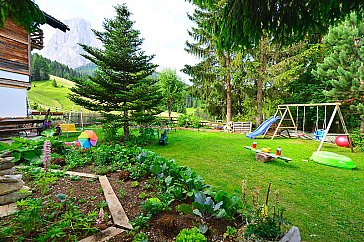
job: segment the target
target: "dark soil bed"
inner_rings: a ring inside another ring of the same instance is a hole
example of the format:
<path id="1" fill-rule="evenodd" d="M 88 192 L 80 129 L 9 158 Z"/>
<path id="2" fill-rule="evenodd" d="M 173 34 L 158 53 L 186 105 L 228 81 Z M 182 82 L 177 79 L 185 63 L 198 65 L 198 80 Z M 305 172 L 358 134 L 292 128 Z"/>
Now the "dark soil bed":
<path id="1" fill-rule="evenodd" d="M 75 199 L 76 203 L 83 214 L 87 214 L 91 212 L 99 209 L 98 205 L 102 202 L 106 202 L 104 197 L 103 192 L 98 179 L 78 177 L 77 180 L 71 180 L 68 176 L 63 178 L 58 178 L 55 184 L 49 185 L 49 190 L 44 196 L 42 193 L 40 188 L 33 190 L 33 194 L 32 197 L 37 198 L 50 198 L 56 201 L 56 195 L 62 193 L 67 195 L 67 197 L 71 197 Z M 104 209 L 107 210 L 107 207 Z"/>
<path id="2" fill-rule="evenodd" d="M 115 193 L 118 197 L 130 221 L 133 221 L 137 215 L 143 212 L 141 204 L 145 199 L 156 195 L 156 191 L 145 185 L 153 182 L 153 180 L 146 179 L 138 181 L 138 186 L 132 187 L 133 180 L 128 179 L 127 175 L 122 171 L 117 171 L 117 172 L 106 175 Z M 202 222 L 198 216 L 181 214 L 175 211 L 175 207 L 180 203 L 174 202 L 171 207 L 171 211 L 165 211 L 154 216 L 153 216 L 149 222 L 149 227 L 140 229 L 148 235 L 149 241 L 175 241 L 175 238 L 180 231 L 184 228 L 190 228 L 194 226 L 198 227 Z M 205 235 L 209 241 L 229 241 L 223 239 L 223 235 L 226 231 L 226 226 L 238 226 L 232 222 L 228 222 L 224 220 L 211 219 L 207 223 L 209 230 Z M 123 233 L 114 237 L 108 241 L 117 242 L 132 241 L 134 238 L 127 233 Z M 86 167 L 77 168 L 75 171 L 82 172 L 90 172 L 95 171 L 93 167 L 86 166 Z M 140 193 L 146 193 L 146 198 L 139 198 Z M 188 201 L 184 201 L 185 204 Z"/>
<path id="3" fill-rule="evenodd" d="M 32 198 L 42 198 L 46 200 L 52 199 L 56 201 L 56 195 L 62 193 L 74 198 L 80 210 L 84 215 L 94 211 L 99 211 L 101 202 L 106 202 L 99 180 L 94 178 L 74 177 L 59 177 L 56 182 L 48 186 L 47 191 L 42 193 L 41 186 L 34 186 L 30 180 L 25 179 L 26 184 L 31 187 L 33 191 Z M 156 193 L 151 185 L 155 181 L 149 179 L 139 180 L 137 187 L 135 181 L 129 179 L 123 170 L 106 175 L 115 193 L 118 197 L 130 221 L 132 221 L 143 211 L 141 204 L 146 198 L 155 197 Z M 161 212 L 150 219 L 147 227 L 143 227 L 141 231 L 148 235 L 149 241 L 174 241 L 178 233 L 185 228 L 197 227 L 204 222 L 199 217 L 194 215 L 179 214 L 175 208 L 181 202 L 175 202 L 170 206 L 170 210 Z M 228 225 L 236 227 L 233 221 L 229 221 L 217 219 L 205 221 L 209 229 L 205 235 L 209 241 L 230 241 L 222 237 Z M 113 242 L 124 241 L 132 241 L 135 234 L 123 232 L 109 240 Z M 91 174 L 95 170 L 93 166 L 88 166 L 80 168 L 74 169 L 74 171 Z M 106 224 L 101 229 L 113 226 L 112 219 Z M 110 215 L 107 206 L 104 212 Z M 184 204 L 189 201 L 183 201 Z M 143 196 L 140 196 L 141 192 Z"/>

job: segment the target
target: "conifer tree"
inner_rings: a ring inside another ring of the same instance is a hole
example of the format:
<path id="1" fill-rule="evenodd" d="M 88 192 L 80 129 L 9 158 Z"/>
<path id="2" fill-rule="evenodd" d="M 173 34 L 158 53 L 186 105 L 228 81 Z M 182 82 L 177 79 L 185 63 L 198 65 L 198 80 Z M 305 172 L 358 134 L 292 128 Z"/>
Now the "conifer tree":
<path id="1" fill-rule="evenodd" d="M 229 47 L 238 47 L 242 45 L 249 48 L 259 44 L 265 35 L 272 36 L 277 43 L 284 43 L 288 44 L 305 39 L 307 34 L 321 33 L 326 34 L 327 27 L 342 20 L 353 11 L 363 12 L 364 8 L 364 0 L 304 0 L 292 0 L 288 1 L 276 0 L 186 0 L 195 4 L 200 7 L 204 7 L 208 6 L 212 7 L 218 5 L 222 6 L 223 13 L 219 21 L 210 24 L 209 28 L 217 34 L 218 45 L 219 49 Z"/>
<path id="2" fill-rule="evenodd" d="M 361 131 L 364 132 L 364 21 L 358 21 L 357 14 L 352 13 L 348 19 L 342 23 L 336 26 L 330 28 L 329 32 L 324 39 L 324 43 L 327 51 L 323 63 L 317 64 L 317 70 L 312 72 L 314 75 L 325 80 L 332 85 L 332 89 L 324 93 L 336 100 L 351 104 L 351 109 L 361 118 Z"/>
<path id="3" fill-rule="evenodd" d="M 101 112 L 107 119 L 107 121 L 117 121 L 122 123 L 124 130 L 124 141 L 129 140 L 129 128 L 130 122 L 144 123 L 155 119 L 153 115 L 159 113 L 159 106 L 161 98 L 157 81 L 149 76 L 155 71 L 156 65 L 150 63 L 154 56 L 147 56 L 141 49 L 141 45 L 144 40 L 139 38 L 139 31 L 133 29 L 134 22 L 129 19 L 131 14 L 128 10 L 125 4 L 115 6 L 116 14 L 115 19 L 105 19 L 103 24 L 104 32 L 94 31 L 95 35 L 100 39 L 103 44 L 103 49 L 85 45 L 81 45 L 86 52 L 85 57 L 97 65 L 97 71 L 85 81 L 76 80 L 76 86 L 70 90 L 75 93 L 69 96 L 71 100 L 89 110 Z"/>
<path id="4" fill-rule="evenodd" d="M 183 71 L 193 77 L 194 88 L 197 93 L 205 103 L 210 113 L 217 113 L 212 110 L 219 109 L 218 113 L 225 113 L 227 122 L 232 121 L 233 114 L 232 105 L 232 82 L 233 76 L 232 74 L 235 70 L 233 66 L 234 58 L 235 54 L 232 49 L 218 50 L 216 40 L 216 33 L 209 30 L 207 26 L 218 21 L 220 17 L 221 10 L 218 6 L 211 8 L 197 8 L 191 17 L 189 16 L 190 20 L 194 21 L 197 26 L 192 28 L 189 34 L 193 39 L 195 41 L 186 43 L 187 47 L 185 49 L 187 52 L 200 58 L 200 63 L 193 66 L 186 65 Z M 225 105 L 225 112 L 221 110 Z"/>
<path id="5" fill-rule="evenodd" d="M 50 73 L 49 66 L 46 59 L 41 56 L 42 55 L 34 54 L 32 57 L 32 80 L 36 81 L 39 80 L 49 80 L 49 75 Z"/>

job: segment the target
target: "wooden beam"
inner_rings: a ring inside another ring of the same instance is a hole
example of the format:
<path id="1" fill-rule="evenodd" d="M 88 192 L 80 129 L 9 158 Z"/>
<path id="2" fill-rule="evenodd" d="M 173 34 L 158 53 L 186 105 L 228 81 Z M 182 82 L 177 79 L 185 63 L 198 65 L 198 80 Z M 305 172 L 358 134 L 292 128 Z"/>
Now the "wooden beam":
<path id="1" fill-rule="evenodd" d="M 16 81 L 12 80 L 4 79 L 0 78 L 0 86 L 14 88 L 27 89 L 31 87 L 31 83 L 29 82 Z"/>
<path id="2" fill-rule="evenodd" d="M 335 103 L 324 103 L 308 104 L 286 104 L 278 105 L 279 108 L 286 107 L 308 107 L 325 106 L 332 106 L 341 105 L 341 103 L 337 102 Z"/>
<path id="3" fill-rule="evenodd" d="M 339 117 L 345 133 L 347 136 L 350 147 L 352 153 L 354 153 L 354 151 L 351 140 L 350 141 L 350 137 L 347 129 L 346 126 L 343 116 L 341 112 L 340 108 L 338 108 Z"/>
<path id="4" fill-rule="evenodd" d="M 106 200 L 111 214 L 115 225 L 116 225 L 123 228 L 129 229 L 133 229 L 132 225 L 129 222 L 129 220 L 121 204 L 113 190 L 106 176 L 100 176 L 99 179 L 101 186 L 103 190 L 104 194 Z"/>
<path id="5" fill-rule="evenodd" d="M 0 58 L 0 70 L 8 71 L 21 74 L 29 75 L 29 68 L 28 63 L 24 64 L 13 61 L 6 60 L 2 58 Z"/>
<path id="6" fill-rule="evenodd" d="M 278 108 L 275 113 L 274 116 L 275 117 L 277 117 L 279 110 L 279 108 Z M 268 128 L 264 133 L 262 137 L 264 138 L 266 135 L 268 131 Z"/>
<path id="7" fill-rule="evenodd" d="M 279 124 L 278 125 L 271 139 L 273 140 L 277 133 L 279 128 L 281 127 L 283 120 L 287 112 L 287 110 L 290 108 L 286 108 L 282 115 L 281 115 Z M 282 114 L 282 111 L 280 110 L 278 111 Z"/>
<path id="8" fill-rule="evenodd" d="M 28 40 L 27 39 L 23 39 L 22 37 L 12 35 L 10 31 L 6 32 L 4 32 L 0 33 L 0 36 L 2 36 L 11 40 L 13 40 L 20 43 L 24 44 L 28 44 Z"/>
<path id="9" fill-rule="evenodd" d="M 324 142 L 325 142 L 328 131 L 329 131 L 335 116 L 337 111 L 338 111 L 339 107 L 339 105 L 336 105 L 330 119 L 327 127 L 324 132 L 324 134 L 321 141 L 319 146 L 317 150 L 318 151 L 320 151 L 322 147 Z"/>

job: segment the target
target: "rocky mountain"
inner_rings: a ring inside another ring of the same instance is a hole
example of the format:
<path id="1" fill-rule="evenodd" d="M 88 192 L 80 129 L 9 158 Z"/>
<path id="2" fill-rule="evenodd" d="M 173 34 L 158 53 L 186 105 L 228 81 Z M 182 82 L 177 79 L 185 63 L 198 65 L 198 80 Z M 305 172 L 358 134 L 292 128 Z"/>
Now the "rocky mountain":
<path id="1" fill-rule="evenodd" d="M 55 60 L 72 68 L 74 68 L 85 65 L 90 62 L 79 54 L 84 53 L 83 49 L 77 44 L 80 43 L 97 47 L 101 47 L 102 45 L 100 41 L 96 39 L 94 34 L 91 29 L 91 24 L 87 21 L 81 18 L 74 18 L 72 19 L 62 21 L 69 26 L 70 30 L 65 33 L 61 31 L 57 31 L 51 38 L 49 42 L 47 43 L 45 48 L 41 51 L 41 55 L 51 60 Z"/>

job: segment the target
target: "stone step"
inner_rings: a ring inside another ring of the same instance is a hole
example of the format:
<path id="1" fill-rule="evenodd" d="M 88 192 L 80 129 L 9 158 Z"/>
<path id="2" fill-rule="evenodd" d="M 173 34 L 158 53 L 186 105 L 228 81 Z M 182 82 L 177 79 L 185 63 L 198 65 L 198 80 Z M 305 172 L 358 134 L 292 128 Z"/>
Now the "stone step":
<path id="1" fill-rule="evenodd" d="M 22 175 L 20 174 L 16 174 L 14 175 L 6 175 L 0 176 L 0 183 L 13 183 L 18 182 L 22 180 Z"/>
<path id="2" fill-rule="evenodd" d="M 10 175 L 15 173 L 16 171 L 15 167 L 11 167 L 13 168 L 2 170 L 0 170 L 0 176 L 5 175 Z"/>
<path id="3" fill-rule="evenodd" d="M 0 165 L 0 170 L 4 170 L 9 169 L 15 166 L 16 165 L 12 162 L 10 161 L 8 162 L 1 162 Z"/>
<path id="4" fill-rule="evenodd" d="M 0 206 L 0 217 L 4 217 L 9 215 L 17 211 L 18 210 L 16 204 L 17 203 L 13 203 L 9 204 Z"/>
<path id="5" fill-rule="evenodd" d="M 3 205 L 12 203 L 27 197 L 31 195 L 32 193 L 29 187 L 26 186 L 22 186 L 20 189 L 10 193 L 3 195 L 0 196 L 0 205 Z"/>
<path id="6" fill-rule="evenodd" d="M 0 165 L 2 163 L 13 162 L 15 158 L 10 156 L 6 157 L 0 157 Z"/>
<path id="7" fill-rule="evenodd" d="M 13 157 L 13 154 L 10 152 L 4 152 L 0 154 L 0 158 Z"/>
<path id="8" fill-rule="evenodd" d="M 24 183 L 22 180 L 14 183 L 0 183 L 0 195 L 3 195 L 8 194 L 21 189 L 24 185 Z"/>

